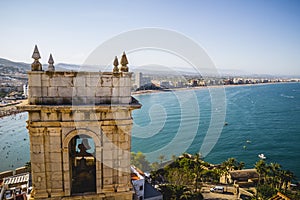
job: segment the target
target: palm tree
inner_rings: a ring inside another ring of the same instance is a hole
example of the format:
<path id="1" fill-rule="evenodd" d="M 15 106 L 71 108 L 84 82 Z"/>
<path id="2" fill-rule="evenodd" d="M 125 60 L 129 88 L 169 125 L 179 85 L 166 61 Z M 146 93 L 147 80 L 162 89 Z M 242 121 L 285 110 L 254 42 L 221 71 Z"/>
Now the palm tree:
<path id="1" fill-rule="evenodd" d="M 199 154 L 195 154 L 192 159 L 193 159 L 194 164 L 193 162 L 194 167 L 193 165 L 193 169 L 195 176 L 195 186 L 194 186 L 196 193 L 198 189 L 198 183 L 201 177 L 201 174 L 203 170 L 202 166 L 201 162 L 202 164 L 201 155 Z"/>
<path id="2" fill-rule="evenodd" d="M 225 161 L 222 163 L 221 164 L 221 168 L 223 172 L 223 174 L 225 177 L 225 181 L 227 184 L 227 177 L 230 171 L 234 170 L 241 169 L 244 167 L 244 163 L 240 163 L 234 158 L 229 158 L 229 159 Z"/>
<path id="3" fill-rule="evenodd" d="M 284 191 L 285 189 L 285 193 L 286 192 L 288 188 L 288 186 L 291 182 L 291 181 L 295 179 L 295 177 L 294 173 L 289 170 L 281 170 L 280 179 L 281 179 L 280 190 L 284 184 L 285 188 Z"/>
<path id="4" fill-rule="evenodd" d="M 236 170 L 240 170 L 244 168 L 245 164 L 244 162 L 239 162 L 234 158 L 229 158 L 229 159 L 225 161 L 220 165 L 222 165 L 228 169 L 228 171 Z"/>
<path id="5" fill-rule="evenodd" d="M 280 176 L 279 178 L 279 176 L 281 168 L 281 165 L 277 163 L 270 163 L 269 167 L 270 171 L 269 172 L 271 180 L 269 181 L 271 181 L 271 185 L 273 188 L 277 188 L 278 185 L 277 184 L 279 181 Z"/>
<path id="6" fill-rule="evenodd" d="M 164 155 L 160 155 L 158 158 L 160 162 L 160 165 L 162 165 L 162 163 L 165 159 L 165 156 Z"/>
<path id="7" fill-rule="evenodd" d="M 262 176 L 265 179 L 267 171 L 267 166 L 264 160 L 259 160 L 257 163 L 256 161 L 255 168 L 256 169 L 259 176 L 258 184 L 261 184 L 262 180 Z"/>
<path id="8" fill-rule="evenodd" d="M 245 163 L 243 162 L 239 162 L 237 168 L 237 170 L 241 170 L 245 167 Z"/>

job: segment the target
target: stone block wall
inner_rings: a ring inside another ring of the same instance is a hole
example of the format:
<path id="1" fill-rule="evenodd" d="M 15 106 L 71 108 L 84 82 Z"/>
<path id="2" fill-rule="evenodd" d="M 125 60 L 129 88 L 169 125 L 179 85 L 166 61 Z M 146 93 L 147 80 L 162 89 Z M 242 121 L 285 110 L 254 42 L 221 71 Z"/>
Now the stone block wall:
<path id="1" fill-rule="evenodd" d="M 32 165 L 32 176 L 35 189 L 34 199 L 64 197 L 71 196 L 71 187 L 68 145 L 71 138 L 82 133 L 93 137 L 96 148 L 96 166 L 97 172 L 96 174 L 97 192 L 100 196 L 104 194 L 109 194 L 114 196 L 123 193 L 124 199 L 128 198 L 132 196 L 130 181 L 130 161 L 131 135 L 132 121 L 131 110 L 123 107 L 119 107 L 107 109 L 107 106 L 100 106 L 94 113 L 90 107 L 79 107 L 74 113 L 71 106 L 57 106 L 47 107 L 43 106 L 43 109 L 35 108 L 37 110 L 30 112 L 29 119 L 30 145 Z M 74 115 L 79 114 L 80 118 L 74 122 Z"/>
<path id="2" fill-rule="evenodd" d="M 36 199 L 103 199 L 107 198 L 112 199 L 132 199 L 132 193 L 130 179 L 130 158 L 132 119 L 132 110 L 141 108 L 141 105 L 131 97 L 131 73 L 126 72 L 114 73 L 106 72 L 102 73 L 98 72 L 80 72 L 30 71 L 28 73 L 29 81 L 28 86 L 29 90 L 28 105 L 21 106 L 18 108 L 29 112 L 27 126 L 29 131 L 31 164 L 33 188 L 32 197 Z M 73 195 L 72 191 L 72 165 L 69 146 L 73 138 L 81 135 L 85 135 L 92 139 L 95 145 L 95 168 L 96 192 L 92 194 Z"/>
<path id="3" fill-rule="evenodd" d="M 28 76 L 29 93 L 28 100 L 30 105 L 68 105 L 72 104 L 79 105 L 83 105 L 90 104 L 88 105 L 113 104 L 131 104 L 131 79 L 132 73 L 126 72 L 118 73 L 116 74 L 108 72 L 80 72 L 42 71 L 29 71 Z"/>

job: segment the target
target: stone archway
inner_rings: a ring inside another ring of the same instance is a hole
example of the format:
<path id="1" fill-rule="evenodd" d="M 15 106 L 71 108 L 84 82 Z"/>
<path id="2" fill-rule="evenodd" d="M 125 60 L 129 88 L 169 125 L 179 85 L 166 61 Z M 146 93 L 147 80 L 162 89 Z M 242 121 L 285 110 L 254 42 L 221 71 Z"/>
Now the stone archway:
<path id="1" fill-rule="evenodd" d="M 101 153 L 101 134 L 97 134 L 90 130 L 86 129 L 80 129 L 78 130 L 74 130 L 68 133 L 63 141 L 63 158 L 65 193 L 67 195 L 75 195 L 89 193 L 99 193 L 101 189 L 101 175 L 102 171 L 101 166 L 101 159 L 98 158 L 102 158 Z"/>
<path id="2" fill-rule="evenodd" d="M 92 138 L 86 135 L 82 134 L 81 135 L 77 135 L 73 137 L 69 143 L 69 159 L 71 183 L 71 194 L 95 193 L 96 191 L 96 155 L 94 142 Z"/>

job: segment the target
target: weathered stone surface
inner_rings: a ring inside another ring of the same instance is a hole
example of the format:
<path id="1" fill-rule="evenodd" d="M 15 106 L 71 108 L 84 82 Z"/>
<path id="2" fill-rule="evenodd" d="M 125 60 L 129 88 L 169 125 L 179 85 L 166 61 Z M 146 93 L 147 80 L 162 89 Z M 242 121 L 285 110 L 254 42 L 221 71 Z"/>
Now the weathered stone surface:
<path id="1" fill-rule="evenodd" d="M 57 95 L 60 97 L 72 97 L 73 95 L 73 88 L 65 87 L 57 87 Z"/>
<path id="2" fill-rule="evenodd" d="M 29 112 L 28 128 L 30 136 L 32 174 L 35 193 L 35 199 L 96 199 L 132 199 L 129 168 L 130 166 L 130 151 L 132 120 L 131 116 L 131 111 L 140 107 L 140 104 L 131 104 L 131 98 L 130 94 L 131 86 L 131 73 L 115 73 L 83 72 L 34 71 L 29 73 L 29 104 L 21 108 Z M 73 166 L 72 167 L 70 145 L 73 138 L 82 135 L 90 137 L 94 143 L 95 153 L 96 185 L 96 194 L 72 196 L 72 174 Z"/>
<path id="3" fill-rule="evenodd" d="M 75 98 L 75 102 L 86 103 L 104 104 L 114 103 L 119 103 L 123 104 L 128 102 L 127 100 L 123 100 L 117 97 L 126 97 L 130 96 L 131 88 L 131 74 L 127 73 L 122 76 L 115 76 L 109 73 L 100 73 L 92 72 L 88 73 L 82 72 L 44 72 L 37 71 L 29 73 L 29 100 L 30 104 L 46 104 L 50 105 L 56 103 L 56 105 L 61 104 L 72 104 L 72 98 Z M 50 98 L 59 98 L 58 102 Z M 82 97 L 80 98 L 76 99 L 76 97 Z M 95 100 L 90 101 L 91 98 Z"/>
<path id="4" fill-rule="evenodd" d="M 100 75 L 98 76 L 97 74 L 95 78 L 95 76 L 91 77 L 91 76 L 86 78 L 86 86 L 89 87 L 95 87 L 99 85 L 100 87 L 101 85 Z"/>
<path id="5" fill-rule="evenodd" d="M 31 163 L 31 167 L 32 171 L 36 172 L 34 173 L 45 172 L 45 165 L 43 161 L 43 163 L 33 162 L 35 163 Z"/>
<path id="6" fill-rule="evenodd" d="M 30 86 L 29 88 L 31 97 L 41 97 L 42 95 L 42 91 L 40 86 Z"/>
<path id="7" fill-rule="evenodd" d="M 74 84 L 73 83 L 73 77 L 59 76 L 59 74 L 55 75 L 52 77 L 48 77 L 49 81 L 49 85 L 53 87 L 67 87 L 71 88 Z M 46 76 L 44 80 L 45 82 L 46 80 Z"/>
<path id="8" fill-rule="evenodd" d="M 41 82 L 42 84 L 41 77 L 42 73 L 38 72 L 33 73 L 32 74 L 30 73 L 28 77 L 28 85 L 32 86 L 36 86 L 40 87 L 42 86 Z"/>
<path id="9" fill-rule="evenodd" d="M 111 87 L 112 85 L 112 77 L 108 77 L 102 76 L 101 79 L 101 87 Z"/>
<path id="10" fill-rule="evenodd" d="M 86 78 L 85 74 L 78 74 L 73 80 L 75 88 L 76 87 L 86 87 Z"/>
<path id="11" fill-rule="evenodd" d="M 118 96 L 124 97 L 122 96 L 127 97 L 131 97 L 131 86 L 127 86 L 129 87 L 126 87 L 126 89 L 122 89 L 124 88 L 120 89 L 120 95 Z"/>
<path id="12" fill-rule="evenodd" d="M 55 186 L 51 188 L 62 188 L 63 180 L 62 182 L 62 177 L 61 164 L 59 163 L 57 164 L 55 164 L 60 166 L 56 166 L 53 164 L 52 163 L 51 175 L 51 179 L 52 185 Z M 58 183 L 56 184 L 52 183 L 54 182 Z M 60 184 L 57 186 L 55 185 Z M 56 169 L 58 170 L 55 170 Z"/>
<path id="13" fill-rule="evenodd" d="M 56 87 L 51 86 L 49 87 L 48 88 L 48 97 L 54 97 L 59 96 L 58 93 L 58 88 Z"/>

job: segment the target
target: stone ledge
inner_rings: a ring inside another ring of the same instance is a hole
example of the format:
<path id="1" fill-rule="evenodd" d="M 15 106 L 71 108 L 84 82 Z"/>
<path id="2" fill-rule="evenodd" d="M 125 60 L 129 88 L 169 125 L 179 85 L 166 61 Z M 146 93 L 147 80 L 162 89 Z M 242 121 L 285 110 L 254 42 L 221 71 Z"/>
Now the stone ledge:
<path id="1" fill-rule="evenodd" d="M 32 105 L 28 104 L 26 105 L 16 106 L 19 110 L 30 111 L 38 111 L 47 109 L 51 112 L 56 111 L 66 112 L 77 111 L 88 111 L 92 110 L 96 112 L 108 112 L 112 110 L 114 111 L 123 110 L 128 110 L 126 109 L 132 110 L 141 108 L 141 104 L 137 102 L 133 102 L 135 103 L 125 104 L 111 104 L 91 105 Z"/>

